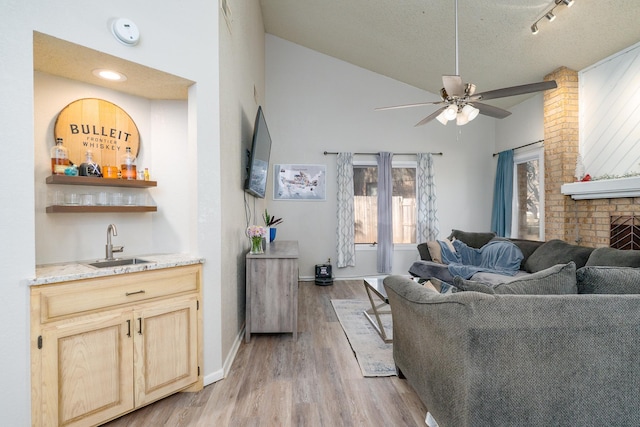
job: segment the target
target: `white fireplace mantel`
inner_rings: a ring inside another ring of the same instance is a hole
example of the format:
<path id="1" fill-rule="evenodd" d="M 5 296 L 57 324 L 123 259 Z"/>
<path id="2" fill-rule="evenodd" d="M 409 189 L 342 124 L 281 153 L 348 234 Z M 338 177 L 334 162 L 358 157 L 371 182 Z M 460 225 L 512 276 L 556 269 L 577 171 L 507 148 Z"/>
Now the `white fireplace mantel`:
<path id="1" fill-rule="evenodd" d="M 616 198 L 640 197 L 640 176 L 635 177 L 600 180 L 594 181 L 570 183 L 561 185 L 561 193 L 565 195 L 570 195 L 572 199 L 578 200 L 589 199 Z"/>

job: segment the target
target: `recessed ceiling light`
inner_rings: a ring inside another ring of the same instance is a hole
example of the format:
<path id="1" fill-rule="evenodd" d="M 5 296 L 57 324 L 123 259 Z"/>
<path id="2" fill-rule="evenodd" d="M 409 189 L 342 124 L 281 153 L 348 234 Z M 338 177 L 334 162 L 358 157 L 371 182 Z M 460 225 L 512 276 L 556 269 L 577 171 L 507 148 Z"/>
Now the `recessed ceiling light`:
<path id="1" fill-rule="evenodd" d="M 98 77 L 105 80 L 122 82 L 127 80 L 127 76 L 123 74 L 116 71 L 105 69 L 94 69 L 93 74 Z"/>

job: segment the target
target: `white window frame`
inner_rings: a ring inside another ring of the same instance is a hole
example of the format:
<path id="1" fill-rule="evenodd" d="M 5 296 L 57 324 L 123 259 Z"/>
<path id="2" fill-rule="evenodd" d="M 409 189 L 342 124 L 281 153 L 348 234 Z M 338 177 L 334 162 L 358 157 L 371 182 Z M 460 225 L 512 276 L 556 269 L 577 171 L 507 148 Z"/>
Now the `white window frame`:
<path id="1" fill-rule="evenodd" d="M 392 168 L 412 168 L 417 169 L 417 161 L 402 160 L 398 161 L 392 160 Z M 394 250 L 405 251 L 415 251 L 417 243 L 401 243 L 399 244 L 393 243 Z M 369 167 L 373 166 L 378 167 L 378 163 L 374 160 L 353 160 L 353 167 Z M 355 245 L 356 251 L 373 251 L 377 250 L 377 244 L 365 243 L 356 243 Z M 416 198 L 418 189 L 416 184 Z"/>
<path id="2" fill-rule="evenodd" d="M 519 223 L 518 222 L 518 215 L 519 207 L 517 193 L 517 165 L 534 160 L 538 160 L 539 164 L 539 193 L 540 197 L 539 204 L 540 221 L 539 226 L 539 240 L 544 242 L 545 234 L 545 207 L 544 174 L 544 147 L 535 147 L 527 150 L 523 150 L 514 154 L 513 163 L 514 161 L 513 184 L 514 193 L 512 200 L 512 217 L 511 236 L 514 237 L 518 236 Z"/>

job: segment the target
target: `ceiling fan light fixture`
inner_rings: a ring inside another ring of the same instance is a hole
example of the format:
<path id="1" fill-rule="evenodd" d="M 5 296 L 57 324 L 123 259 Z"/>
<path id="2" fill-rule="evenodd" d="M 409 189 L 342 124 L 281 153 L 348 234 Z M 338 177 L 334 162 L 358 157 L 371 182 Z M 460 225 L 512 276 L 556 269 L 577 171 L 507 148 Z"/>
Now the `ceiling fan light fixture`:
<path id="1" fill-rule="evenodd" d="M 462 108 L 462 112 L 468 120 L 468 121 L 472 121 L 473 120 L 477 117 L 479 113 L 479 109 L 476 108 L 469 104 L 467 104 Z"/>
<path id="2" fill-rule="evenodd" d="M 446 108 L 443 112 L 444 116 L 447 120 L 452 120 L 456 118 L 457 117 L 458 109 L 457 105 L 453 104 L 452 104 Z"/>
<path id="3" fill-rule="evenodd" d="M 449 120 L 445 117 L 445 111 L 441 112 L 436 118 L 441 124 L 446 125 Z"/>
<path id="4" fill-rule="evenodd" d="M 457 125 L 460 126 L 467 124 L 469 121 L 468 117 L 464 114 L 462 112 L 457 115 L 456 122 Z"/>

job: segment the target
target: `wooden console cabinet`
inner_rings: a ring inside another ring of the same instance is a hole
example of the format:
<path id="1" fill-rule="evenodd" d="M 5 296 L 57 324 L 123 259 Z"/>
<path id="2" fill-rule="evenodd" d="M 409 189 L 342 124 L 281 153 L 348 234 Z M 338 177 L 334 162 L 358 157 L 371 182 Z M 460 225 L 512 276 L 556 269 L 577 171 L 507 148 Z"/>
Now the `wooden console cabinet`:
<path id="1" fill-rule="evenodd" d="M 203 379 L 200 370 L 202 358 L 201 269 L 199 264 L 36 286 L 31 287 L 32 418 L 33 426 L 95 426 L 178 391 L 197 391 L 203 387 Z"/>
<path id="2" fill-rule="evenodd" d="M 246 254 L 246 310 L 245 341 L 249 343 L 251 333 L 268 333 L 291 332 L 295 341 L 297 337 L 298 289 L 298 241 L 275 241 L 268 244 L 264 254 Z"/>

